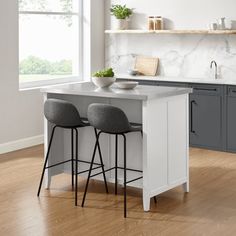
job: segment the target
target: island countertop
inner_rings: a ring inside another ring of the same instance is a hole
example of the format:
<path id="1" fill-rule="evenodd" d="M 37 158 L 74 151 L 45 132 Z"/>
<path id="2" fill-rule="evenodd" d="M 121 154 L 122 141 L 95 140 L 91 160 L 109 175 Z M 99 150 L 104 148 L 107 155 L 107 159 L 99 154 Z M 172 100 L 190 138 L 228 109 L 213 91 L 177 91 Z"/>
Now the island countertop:
<path id="1" fill-rule="evenodd" d="M 130 90 L 126 90 L 117 88 L 115 84 L 108 88 L 98 88 L 91 82 L 80 82 L 80 83 L 52 86 L 41 89 L 41 92 L 46 93 L 57 94 L 72 95 L 89 96 L 94 97 L 117 98 L 123 99 L 146 100 L 157 98 L 163 98 L 171 96 L 175 96 L 190 93 L 192 92 L 192 89 L 188 88 L 163 87 L 159 86 L 147 86 L 139 85 L 135 88 Z"/>

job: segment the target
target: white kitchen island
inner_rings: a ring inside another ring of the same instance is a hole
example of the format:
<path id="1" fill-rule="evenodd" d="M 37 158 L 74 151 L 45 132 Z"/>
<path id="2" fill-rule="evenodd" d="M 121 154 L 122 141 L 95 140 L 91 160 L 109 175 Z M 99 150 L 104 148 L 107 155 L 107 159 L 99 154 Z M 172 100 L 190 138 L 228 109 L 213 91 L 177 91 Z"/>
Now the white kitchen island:
<path id="1" fill-rule="evenodd" d="M 150 207 L 150 199 L 154 196 L 176 187 L 182 185 L 185 192 L 189 192 L 189 153 L 188 116 L 188 95 L 192 89 L 184 88 L 163 87 L 153 86 L 138 86 L 132 90 L 122 90 L 115 87 L 115 85 L 109 88 L 101 89 L 96 88 L 92 83 L 85 82 L 75 84 L 55 86 L 42 89 L 44 95 L 44 99 L 51 98 L 57 98 L 66 100 L 72 102 L 78 109 L 82 117 L 86 117 L 87 109 L 90 103 L 102 103 L 111 104 L 120 108 L 125 112 L 130 122 L 139 123 L 143 125 L 143 137 L 138 133 L 133 133 L 127 134 L 127 168 L 142 170 L 143 178 L 139 181 L 130 183 L 130 185 L 142 189 L 143 193 L 143 207 L 145 211 L 149 211 Z M 52 145 L 50 160 L 50 164 L 70 159 L 70 133 L 68 130 L 58 129 L 55 133 L 55 138 Z M 95 141 L 94 133 L 92 127 L 79 129 L 79 160 L 91 161 Z M 106 169 L 114 166 L 114 138 L 112 135 L 102 134 L 100 142 L 104 163 Z M 46 187 L 50 186 L 52 176 L 65 172 L 70 174 L 70 163 L 63 166 L 58 166 L 47 171 L 46 182 Z M 45 120 L 45 153 L 48 145 L 48 139 L 51 133 L 52 125 Z M 120 166 L 123 166 L 123 141 L 120 137 L 119 153 L 118 157 Z M 127 172 L 127 181 L 131 178 L 138 178 L 141 173 Z M 106 177 L 109 182 L 114 182 L 114 172 L 107 172 Z M 118 175 L 120 185 L 123 181 L 123 173 L 120 169 Z M 86 164 L 79 164 L 80 171 L 89 168 Z M 102 177 L 97 176 L 94 178 L 102 180 Z"/>

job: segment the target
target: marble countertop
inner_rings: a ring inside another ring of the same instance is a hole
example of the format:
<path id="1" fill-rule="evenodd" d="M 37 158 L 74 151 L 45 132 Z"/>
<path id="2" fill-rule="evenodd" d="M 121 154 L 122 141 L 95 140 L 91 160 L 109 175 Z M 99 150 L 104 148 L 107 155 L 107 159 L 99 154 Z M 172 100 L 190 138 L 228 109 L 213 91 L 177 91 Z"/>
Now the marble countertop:
<path id="1" fill-rule="evenodd" d="M 156 76 L 133 76 L 126 74 L 120 74 L 116 75 L 117 79 L 127 79 L 142 80 L 153 81 L 172 82 L 191 83 L 211 84 L 228 85 L 236 85 L 236 79 L 234 80 L 220 79 L 216 79 L 198 78 L 194 78 L 178 77 L 174 77 Z"/>
<path id="2" fill-rule="evenodd" d="M 188 88 L 163 87 L 153 86 L 146 86 L 138 85 L 135 89 L 129 90 L 125 90 L 117 88 L 115 84 L 108 88 L 98 88 L 91 82 L 80 82 L 80 83 L 52 86 L 41 89 L 41 92 L 46 93 L 57 94 L 68 95 L 72 95 L 87 96 L 94 97 L 117 98 L 124 99 L 143 100 L 147 100 L 157 98 L 161 98 L 178 95 L 190 93 L 192 92 L 192 89 Z"/>

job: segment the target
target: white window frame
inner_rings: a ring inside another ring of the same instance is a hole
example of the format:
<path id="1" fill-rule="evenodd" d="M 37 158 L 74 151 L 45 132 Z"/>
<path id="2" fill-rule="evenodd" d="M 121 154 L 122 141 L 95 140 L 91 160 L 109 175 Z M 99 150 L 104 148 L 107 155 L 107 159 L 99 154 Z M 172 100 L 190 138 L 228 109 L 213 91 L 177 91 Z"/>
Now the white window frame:
<path id="1" fill-rule="evenodd" d="M 79 28 L 78 32 L 79 36 L 78 49 L 79 49 L 78 54 L 78 69 L 79 73 L 78 76 L 73 76 L 62 78 L 39 81 L 25 82 L 20 82 L 19 77 L 18 75 L 18 77 L 20 90 L 30 89 L 44 87 L 50 85 L 62 84 L 79 82 L 82 81 L 83 75 L 83 0 L 78 0 L 79 4 L 79 6 L 78 13 L 61 12 L 31 11 L 20 11 L 18 7 L 18 20 L 21 14 L 22 15 L 27 15 L 25 14 L 34 15 L 60 15 L 64 16 L 68 15 L 73 16 L 78 16 L 78 24 Z M 18 46 L 19 44 L 19 39 L 18 41 Z M 18 74 L 19 76 L 19 71 Z"/>

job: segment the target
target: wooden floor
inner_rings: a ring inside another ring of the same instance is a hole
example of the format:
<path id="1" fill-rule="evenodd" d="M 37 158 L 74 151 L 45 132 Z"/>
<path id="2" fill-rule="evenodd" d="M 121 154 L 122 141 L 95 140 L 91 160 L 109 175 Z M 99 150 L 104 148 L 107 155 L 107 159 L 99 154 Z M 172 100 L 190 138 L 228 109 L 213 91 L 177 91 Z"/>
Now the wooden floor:
<path id="1" fill-rule="evenodd" d="M 142 205 L 141 192 L 134 189 L 128 189 L 128 219 L 123 219 L 123 207 L 122 188 L 119 196 L 104 194 L 104 186 L 98 182 L 92 182 L 85 208 L 74 207 L 74 196 L 70 186 L 70 176 L 64 175 L 54 177 L 50 191 L 43 190 L 40 198 L 36 197 L 38 183 L 43 160 L 43 150 L 42 145 L 32 148 L 0 156 L 0 236 L 16 236 L 53 235 L 57 236 L 64 235 L 131 235 L 135 236 L 140 235 L 211 235 L 236 235 L 236 155 L 198 149 L 191 149 L 190 166 L 190 193 L 185 195 L 180 187 L 160 195 L 157 204 L 151 202 L 151 210 L 148 214 L 143 212 Z M 84 180 L 81 180 L 79 198 L 80 202 L 84 186 Z M 108 187 L 113 193 L 113 185 Z"/>

